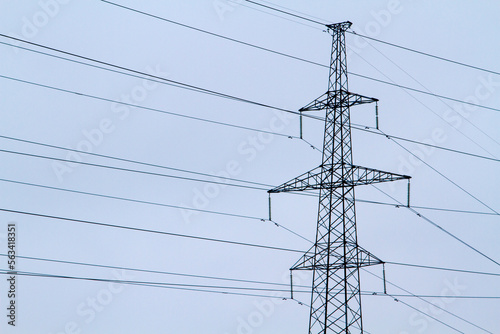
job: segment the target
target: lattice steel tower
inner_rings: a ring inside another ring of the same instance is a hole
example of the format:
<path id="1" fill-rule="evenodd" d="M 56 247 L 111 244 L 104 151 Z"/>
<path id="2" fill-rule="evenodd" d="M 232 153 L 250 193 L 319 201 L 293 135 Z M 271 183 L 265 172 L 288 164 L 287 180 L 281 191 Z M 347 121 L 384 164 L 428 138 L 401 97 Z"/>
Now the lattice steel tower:
<path id="1" fill-rule="evenodd" d="M 290 270 L 313 270 L 313 275 L 309 330 L 309 334 L 322 333 L 363 333 L 359 271 L 361 267 L 384 263 L 382 261 L 358 245 L 356 228 L 354 186 L 411 178 L 406 176 L 353 165 L 352 159 L 351 142 L 350 107 L 356 105 L 375 102 L 379 100 L 348 92 L 348 85 L 346 55 L 345 32 L 351 25 L 350 21 L 326 26 L 333 37 L 328 88 L 328 92 L 300 110 L 301 112 L 322 110 L 326 111 L 322 162 L 320 166 L 268 192 L 273 193 L 312 190 L 319 190 L 319 202 L 316 239 L 315 243 Z"/>

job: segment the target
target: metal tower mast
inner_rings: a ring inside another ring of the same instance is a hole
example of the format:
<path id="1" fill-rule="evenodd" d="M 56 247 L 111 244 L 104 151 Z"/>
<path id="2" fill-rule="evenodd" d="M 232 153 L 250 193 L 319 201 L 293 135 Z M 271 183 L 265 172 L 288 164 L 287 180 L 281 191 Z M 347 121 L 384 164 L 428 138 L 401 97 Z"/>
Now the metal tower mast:
<path id="1" fill-rule="evenodd" d="M 411 178 L 406 176 L 353 165 L 352 159 L 351 142 L 350 107 L 356 105 L 375 102 L 379 100 L 349 92 L 348 86 L 345 37 L 345 31 L 350 28 L 352 22 L 345 22 L 326 26 L 333 37 L 328 88 L 326 93 L 300 110 L 301 112 L 322 110 L 326 111 L 322 162 L 320 166 L 269 191 L 271 193 L 312 190 L 319 190 L 319 201 L 316 242 L 290 270 L 313 270 L 313 275 L 309 330 L 309 334 L 322 333 L 363 333 L 359 271 L 361 267 L 384 263 L 382 261 L 358 245 L 356 228 L 354 186 Z"/>

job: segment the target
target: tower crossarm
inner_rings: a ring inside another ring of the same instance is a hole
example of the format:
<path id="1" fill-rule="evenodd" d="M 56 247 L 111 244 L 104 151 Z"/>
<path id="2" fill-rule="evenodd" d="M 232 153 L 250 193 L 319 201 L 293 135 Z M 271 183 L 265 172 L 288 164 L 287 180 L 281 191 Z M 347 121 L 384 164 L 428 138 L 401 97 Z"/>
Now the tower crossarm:
<path id="1" fill-rule="evenodd" d="M 312 270 L 316 268 L 324 270 L 330 270 L 346 268 L 356 268 L 381 264 L 385 262 L 358 245 L 352 244 L 346 245 L 349 250 L 346 258 L 343 252 L 344 244 L 340 243 L 334 243 L 328 248 L 326 244 L 314 244 L 289 270 Z M 330 257 L 329 261 L 326 257 Z"/>
<path id="2" fill-rule="evenodd" d="M 342 90 L 336 91 L 329 91 L 324 94 L 316 99 L 315 100 L 299 110 L 300 112 L 307 111 L 315 111 L 324 110 L 328 108 L 343 107 L 349 107 L 362 104 L 377 102 L 378 99 L 361 95 L 354 93 Z"/>
<path id="3" fill-rule="evenodd" d="M 355 186 L 362 185 L 366 185 L 376 183 L 387 182 L 401 180 L 407 180 L 411 178 L 410 176 L 399 174 L 392 173 L 370 168 L 352 165 L 350 171 L 352 174 L 352 185 Z"/>
<path id="4" fill-rule="evenodd" d="M 321 188 L 321 174 L 323 170 L 323 166 L 319 166 L 283 184 L 268 191 L 268 193 L 275 193 L 297 191 L 301 191 Z"/>
<path id="5" fill-rule="evenodd" d="M 381 171 L 376 169 L 352 165 L 342 167 L 341 165 L 331 165 L 329 166 L 321 165 L 283 184 L 268 191 L 268 193 L 274 193 L 298 191 L 326 189 L 333 189 L 341 187 L 364 185 L 376 183 L 387 182 L 406 179 L 410 179 L 410 176 Z M 325 182 L 325 180 L 331 180 L 332 173 L 334 181 L 330 182 Z M 344 178 L 342 178 L 342 172 L 344 172 Z"/>

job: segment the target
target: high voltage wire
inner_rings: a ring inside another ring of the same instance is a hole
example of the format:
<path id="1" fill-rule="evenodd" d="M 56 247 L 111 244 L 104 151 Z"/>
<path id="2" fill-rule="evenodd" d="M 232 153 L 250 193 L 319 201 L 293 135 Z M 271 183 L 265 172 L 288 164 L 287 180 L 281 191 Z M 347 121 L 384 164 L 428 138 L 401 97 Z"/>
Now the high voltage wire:
<path id="1" fill-rule="evenodd" d="M 268 248 L 271 249 L 283 250 L 295 252 L 299 252 L 301 251 L 285 249 L 274 247 L 243 243 L 228 241 L 217 239 L 210 239 L 206 238 L 194 237 L 195 239 L 199 239 L 213 241 L 224 242 L 228 243 L 248 246 Z M 14 213 L 33 215 L 37 216 L 58 219 L 69 220 L 75 222 L 82 222 L 86 223 L 97 224 L 93 222 L 71 219 L 44 215 L 29 213 L 17 211 L 12 210 L 0 209 L 0 211 L 4 211 Z M 126 227 L 122 227 L 106 224 L 96 223 L 100 225 L 106 225 L 104 226 L 123 228 L 142 231 L 146 232 L 148 230 Z M 196 290 L 188 288 L 177 288 L 177 289 L 198 291 L 199 292 L 211 292 L 213 291 Z M 219 292 L 222 293 L 229 294 L 248 295 L 250 294 L 232 293 Z M 190 236 L 174 234 L 177 236 L 192 237 L 194 236 Z M 159 233 L 153 231 L 148 232 Z M 165 234 L 165 232 L 159 232 L 160 233 Z M 167 234 L 172 235 L 171 232 Z M 254 296 L 259 296 L 257 295 L 251 295 Z M 268 297 L 266 296 L 260 296 L 263 297 Z"/>
<path id="2" fill-rule="evenodd" d="M 0 152 L 43 159 L 79 164 L 89 166 L 128 172 L 143 174 L 153 176 L 157 176 L 188 181 L 208 183 L 220 185 L 237 187 L 242 188 L 256 190 L 263 190 L 267 191 L 268 188 L 246 185 L 242 185 L 231 183 L 221 182 L 223 181 L 203 180 L 194 178 L 178 176 L 146 171 L 120 167 L 92 163 L 88 162 L 78 161 L 41 155 L 27 153 L 0 149 Z"/>
<path id="3" fill-rule="evenodd" d="M 117 4 L 109 1 L 101 0 L 101 1 L 139 14 L 144 15 L 170 23 L 210 35 L 255 48 L 282 56 L 301 61 L 326 68 L 330 66 L 322 64 L 299 57 L 270 49 L 225 36 L 201 29 L 185 24 L 164 18 L 129 7 Z M 500 109 L 481 105 L 433 93 L 392 83 L 362 75 L 356 73 L 348 72 L 349 74 L 374 81 L 409 90 L 428 95 L 461 103 L 495 111 L 500 111 Z"/>
<path id="4" fill-rule="evenodd" d="M 176 171 L 179 172 L 186 173 L 214 178 L 239 182 L 248 184 L 259 185 L 268 187 L 272 187 L 272 185 L 266 184 L 245 180 L 237 179 L 229 177 L 221 176 L 189 170 L 161 165 L 150 163 L 134 160 L 101 154 L 63 147 L 34 141 L 6 136 L 0 135 L 0 138 L 41 146 L 46 147 L 89 155 L 124 162 L 137 164 L 152 167 Z"/>
<path id="5" fill-rule="evenodd" d="M 134 203 L 151 205 L 184 210 L 225 216 L 246 219 L 262 221 L 268 221 L 274 223 L 277 227 L 282 228 L 310 242 L 312 242 L 292 230 L 281 224 L 276 223 L 274 220 L 269 220 L 266 218 L 219 211 L 207 210 L 162 203 L 141 200 L 122 197 L 108 195 L 91 192 L 87 192 L 70 189 L 54 187 L 50 186 L 31 183 L 12 180 L 2 179 L 0 177 L 0 182 L 5 182 L 35 187 L 66 192 L 98 197 L 130 202 Z M 356 199 L 356 201 L 372 204 L 389 205 L 398 207 L 398 204 L 378 202 Z M 447 209 L 431 208 L 423 207 L 418 207 L 421 208 L 431 210 L 449 210 Z M 484 214 L 486 213 L 468 212 L 460 211 L 463 213 L 469 213 Z"/>
<path id="6" fill-rule="evenodd" d="M 376 189 L 384 194 L 393 200 L 397 202 L 403 207 L 415 214 L 443 232 L 454 239 L 483 257 L 499 266 L 500 266 L 500 263 L 463 240 L 447 230 L 442 227 L 438 224 L 423 215 L 411 207 L 406 206 L 389 194 L 374 185 L 371 185 Z"/>
<path id="7" fill-rule="evenodd" d="M 387 261 L 384 263 L 389 264 L 391 264 L 399 266 L 403 266 L 419 268 L 435 270 L 439 270 L 446 271 L 463 273 L 472 274 L 482 275 L 493 276 L 499 276 L 500 278 L 500 273 L 483 272 L 461 269 L 448 268 L 433 266 L 415 264 L 411 264 L 396 262 Z"/>
<path id="8" fill-rule="evenodd" d="M 423 206 L 409 205 L 413 208 L 418 209 L 437 211 L 439 211 L 457 213 L 471 214 L 486 215 L 499 216 L 500 214 L 498 214 L 491 212 L 484 212 L 478 211 L 464 210 L 444 208 L 430 207 Z M 401 205 L 401 203 L 391 203 L 376 201 L 364 200 L 356 199 L 356 201 L 371 204 L 390 206 L 392 206 L 396 208 L 400 208 L 408 205 Z"/>
<path id="9" fill-rule="evenodd" d="M 113 283 L 150 287 L 189 291 L 200 292 L 215 293 L 227 295 L 232 295 L 258 297 L 267 298 L 276 298 L 286 300 L 294 300 L 300 305 L 309 306 L 296 299 L 281 296 L 271 295 L 265 295 L 246 293 L 228 291 L 214 290 L 212 289 L 259 291 L 288 292 L 288 290 L 235 287 L 209 286 L 199 285 L 179 284 L 159 282 L 137 281 L 97 278 L 61 275 L 27 272 L 13 272 L 5 270 L 0 272 L 0 274 L 7 275 L 11 275 L 15 274 L 21 276 L 63 279 Z M 373 292 L 363 292 L 360 294 L 367 296 L 388 296 L 393 298 L 395 302 L 400 302 L 418 312 L 428 316 L 446 326 L 462 333 L 458 330 L 442 321 L 410 305 L 395 298 L 396 297 L 402 298 L 403 297 L 420 297 L 416 295 L 401 295 L 381 294 Z M 481 329 L 482 328 L 457 316 L 455 316 Z M 484 298 L 481 296 L 467 296 L 470 298 Z M 309 293 L 309 291 L 296 291 L 298 292 Z M 485 330 L 486 332 L 491 333 L 491 332 Z"/>
<path id="10" fill-rule="evenodd" d="M 121 70 L 119 73 L 130 76 L 148 80 L 151 78 L 157 79 L 159 83 L 165 84 L 202 93 L 240 102 L 256 105 L 260 107 L 282 111 L 288 113 L 299 115 L 301 114 L 300 112 L 274 106 L 227 94 L 208 89 L 174 80 L 158 76 L 107 62 L 84 56 L 47 46 L 2 34 L 0 36 L 49 50 L 96 63 Z M 322 119 L 312 115 L 304 114 L 303 117 L 315 119 Z M 56 57 L 59 59 L 68 59 L 61 57 Z M 120 72 L 122 71 L 128 71 L 132 73 Z M 10 45 L 14 47 L 19 47 L 16 45 Z M 102 67 L 96 67 L 102 69 L 107 69 Z M 79 63 L 83 65 L 87 63 Z M 50 54 L 43 54 L 50 56 Z"/>
<path id="11" fill-rule="evenodd" d="M 229 244 L 243 246 L 265 249 L 284 251 L 287 252 L 302 253 L 304 252 L 300 250 L 278 247 L 248 243 L 235 241 L 204 237 L 169 232 L 135 227 L 117 225 L 86 220 L 63 217 L 30 212 L 17 210 L 13 210 L 2 208 L 0 208 L 0 211 L 9 213 L 52 219 L 84 224 L 128 230 L 136 232 L 142 232 L 184 238 Z"/>
<path id="12" fill-rule="evenodd" d="M 363 268 L 361 268 L 370 274 L 408 293 L 413 297 L 416 297 L 423 301 L 436 307 L 451 315 L 488 333 L 493 334 L 493 333 L 465 319 L 450 312 L 445 309 L 435 305 L 426 300 L 422 297 L 414 294 L 385 279 Z M 440 229 L 447 234 L 473 250 L 478 253 L 482 256 L 493 262 L 497 263 L 496 261 L 486 255 L 465 242 L 429 219 L 423 216 L 411 207 L 405 206 L 405 207 L 409 209 L 413 212 L 417 214 L 417 216 L 423 218 L 434 226 Z M 401 203 L 385 192 L 374 185 L 371 185 L 376 189 L 383 193 L 392 199 L 399 203 L 400 206 L 404 206 Z M 410 307 L 418 312 L 427 316 L 426 312 L 419 310 L 404 302 L 401 303 L 409 307 Z M 437 318 L 431 317 L 441 323 L 449 327 L 455 329 Z M 427 269 L 437 269 L 437 267 L 426 266 L 422 266 L 422 268 L 427 267 Z M 458 272 L 467 273 L 473 273 L 466 270 L 457 270 Z M 315 147 L 311 145 L 314 149 L 320 152 L 322 152 Z M 408 265 L 417 267 L 420 265 Z M 396 301 L 400 301 L 395 298 L 394 299 Z M 397 264 L 394 261 L 393 264 Z M 385 292 L 383 295 L 387 295 Z M 308 142 L 304 140 L 306 143 Z"/>
<path id="13" fill-rule="evenodd" d="M 245 130 L 266 133 L 289 138 L 292 139 L 298 139 L 298 137 L 291 135 L 270 131 L 263 129 L 259 129 L 223 122 L 197 117 L 172 112 L 161 109 L 142 106 L 137 104 L 128 103 L 123 101 L 115 100 L 84 93 L 42 84 L 7 76 L 0 75 L 0 78 L 11 80 L 23 83 L 70 94 L 73 94 L 84 97 L 122 105 L 145 110 L 157 112 L 164 114 L 170 115 L 193 120 L 211 123 L 213 124 L 231 127 Z"/>
<path id="14" fill-rule="evenodd" d="M 104 62 L 99 61 L 86 57 L 81 56 L 67 52 L 30 42 L 19 39 L 6 35 L 0 34 L 1 36 L 34 45 L 54 51 L 60 52 L 77 57 L 88 60 L 93 61 L 110 66 L 131 71 L 132 72 L 147 76 L 156 77 L 149 74 L 142 72 L 129 69 L 115 65 Z M 233 99 L 235 99 L 239 101 L 246 102 L 259 105 L 261 106 L 265 106 L 269 108 L 278 109 L 271 106 L 267 106 L 260 103 L 255 102 L 238 98 L 224 94 L 204 89 L 194 86 L 185 84 L 171 80 L 159 77 L 156 78 L 184 86 L 195 89 L 200 89 L 200 92 L 208 92 L 212 94 L 217 94 L 218 96 Z M 290 112 L 290 110 L 280 109 L 279 110 Z M 306 114 L 304 116 L 311 116 Z M 298 112 L 292 112 L 296 114 Z"/>
<path id="15" fill-rule="evenodd" d="M 94 281 L 101 282 L 105 282 L 125 284 L 141 285 L 163 287 L 176 287 L 201 288 L 223 290 L 238 290 L 255 291 L 278 292 L 290 292 L 290 289 L 266 288 L 235 286 L 208 285 L 202 284 L 173 283 L 167 282 L 143 281 L 111 279 L 87 277 L 51 274 L 21 271 L 17 271 L 13 272 L 6 269 L 0 269 L 0 274 L 10 275 L 33 276 L 40 277 L 57 278 L 70 279 Z M 309 291 L 297 290 L 298 293 L 309 293 Z"/>
<path id="16" fill-rule="evenodd" d="M 345 31 L 348 33 L 355 35 L 381 43 L 393 47 L 398 48 L 432 58 L 447 62 L 481 71 L 487 72 L 493 74 L 500 75 L 500 72 L 495 71 L 481 67 L 472 65 L 447 58 L 438 56 L 411 48 L 392 43 L 357 33 L 353 31 Z M 310 22 L 324 26 L 328 26 L 328 23 L 322 22 L 308 18 L 302 15 L 298 15 L 275 7 L 267 5 L 254 1 L 244 0 L 244 1 L 275 11 L 291 16 Z M 108 1 L 101 0 L 101 1 L 108 2 Z M 279 6 L 283 9 L 285 7 Z"/>
<path id="17" fill-rule="evenodd" d="M 429 89 L 423 84 L 413 76 L 395 62 L 383 53 L 377 48 L 367 41 L 368 46 L 369 45 L 376 51 L 389 61 L 408 76 L 428 92 L 430 92 L 430 89 Z M 477 130 L 494 142 L 498 145 L 500 145 L 500 142 L 499 142 L 487 133 L 473 123 L 466 117 L 462 117 L 462 119 L 463 119 Z M 437 98 L 448 108 L 453 109 L 453 107 L 445 101 L 443 99 Z M 361 57 L 363 60 L 367 62 L 367 60 L 362 57 Z M 379 72 L 387 77 L 384 73 L 379 71 Z"/>
<path id="18" fill-rule="evenodd" d="M 48 274 L 24 272 L 16 272 L 16 275 L 31 277 L 52 278 L 63 279 L 78 280 L 98 282 L 102 282 L 123 284 L 150 287 L 163 288 L 167 289 L 200 292 L 214 293 L 228 295 L 248 296 L 252 297 L 273 298 L 279 299 L 292 300 L 291 298 L 281 297 L 282 296 L 265 295 L 225 291 L 209 290 L 193 287 L 191 288 L 186 285 L 179 284 L 179 286 L 172 285 L 156 282 L 129 281 L 112 279 L 96 278 Z M 0 275 L 13 275 L 12 271 L 0 271 Z M 277 292 L 285 292 L 285 290 L 270 290 Z M 294 299 L 293 299 L 302 305 L 304 304 Z"/>
<path id="19" fill-rule="evenodd" d="M 441 119 L 444 123 L 448 125 L 455 131 L 459 133 L 464 137 L 477 146 L 492 156 L 495 156 L 485 148 L 478 143 L 468 135 L 461 131 L 456 127 L 452 126 L 446 121 L 444 117 L 439 114 L 425 104 L 407 91 L 404 92 L 412 98 L 431 112 L 437 117 Z M 366 59 L 357 52 L 353 50 L 353 52 L 357 55 L 370 66 L 390 81 L 394 82 L 388 75 L 379 69 Z M 474 127 L 480 131 L 493 141 L 498 144 L 500 144 L 496 140 L 477 127 L 477 126 L 468 120 L 464 117 L 461 117 L 464 119 Z M 444 104 L 449 107 L 446 103 Z M 418 82 L 415 78 L 414 80 Z M 441 102 L 445 102 L 441 100 Z M 413 78 L 412 76 L 409 77 Z"/>
<path id="20" fill-rule="evenodd" d="M 273 223 L 274 225 L 287 231 L 305 240 L 310 242 L 311 241 L 299 234 L 283 225 L 276 222 L 276 221 L 265 218 L 258 217 L 240 214 L 194 208 L 162 203 L 127 198 L 108 195 L 94 193 L 62 188 L 54 187 L 50 186 L 31 183 L 12 180 L 2 179 L 0 177 L 0 182 L 5 182 L 48 189 L 61 191 L 79 194 L 111 199 L 131 202 L 135 203 L 152 205 L 184 210 L 204 213 L 211 214 L 233 217 L 245 219 L 258 220 L 264 222 L 268 221 Z"/>
<path id="21" fill-rule="evenodd" d="M 165 275 L 171 276 L 175 276 L 206 279 L 211 280 L 229 281 L 232 282 L 246 283 L 266 285 L 285 286 L 289 287 L 289 284 L 283 283 L 270 282 L 262 281 L 241 279 L 200 275 L 181 273 L 170 272 L 155 270 L 142 269 L 119 266 L 115 266 L 80 262 L 72 261 L 68 261 L 36 257 L 24 256 L 16 255 L 16 258 L 26 259 L 29 260 L 47 262 L 73 265 L 91 267 L 122 270 Z M 293 286 L 304 287 L 309 287 L 304 285 L 295 285 Z M 7 257 L 7 254 L 0 254 L 0 256 Z"/>
<path id="22" fill-rule="evenodd" d="M 96 96 L 75 91 L 42 84 L 2 75 L 0 75 L 0 78 L 16 81 L 27 84 L 81 96 L 104 101 L 128 106 L 141 109 L 162 113 L 189 119 L 211 123 L 218 125 L 232 127 L 244 130 L 266 133 L 279 136 L 286 137 L 290 139 L 300 139 L 297 136 L 270 131 L 263 129 L 254 128 L 217 121 L 170 112 L 162 109 L 152 108 L 111 99 Z M 393 135 L 389 134 L 384 135 L 374 130 L 370 126 L 353 125 L 352 128 L 356 130 L 373 134 L 392 138 L 420 145 L 434 148 L 455 153 L 496 162 L 500 162 L 500 159 L 485 156 L 432 144 Z M 99 156 L 115 159 L 111 157 L 77 150 L 68 148 L 63 149 L 83 153 Z M 31 143 L 55 148 L 59 148 L 58 146 L 32 142 Z M 25 140 L 4 136 L 0 136 L 7 139 L 30 142 Z M 129 162 L 140 163 L 132 160 L 116 158 L 116 159 Z M 163 167 L 152 164 L 145 164 L 151 166 L 170 169 L 174 168 Z M 310 145 L 314 148 L 314 145 L 306 141 Z"/>
<path id="23" fill-rule="evenodd" d="M 244 1 L 269 9 L 291 16 L 314 23 L 324 26 L 328 25 L 326 23 L 315 20 L 298 15 L 282 10 L 278 9 L 278 8 L 262 4 L 262 3 L 257 2 L 249 0 L 244 0 Z M 103 1 L 105 0 L 101 0 Z"/>
<path id="24" fill-rule="evenodd" d="M 86 277 L 71 275 L 61 275 L 44 273 L 21 271 L 12 271 L 5 269 L 0 269 L 0 274 L 7 275 L 14 275 L 47 278 L 53 278 L 102 282 L 114 283 L 163 288 L 194 288 L 217 289 L 219 290 L 200 290 L 196 289 L 192 291 L 215 292 L 226 293 L 226 291 L 217 291 L 220 290 L 239 290 L 256 291 L 279 292 L 290 292 L 290 289 L 282 289 L 260 288 L 240 286 L 226 286 L 214 285 L 196 284 L 178 283 L 151 281 L 143 281 Z M 362 291 L 361 294 L 367 296 L 405 297 L 424 298 L 445 298 L 480 299 L 500 299 L 500 296 L 452 296 L 440 295 L 390 294 L 386 294 L 382 292 L 368 291 Z M 262 283 L 257 281 L 253 283 L 277 285 L 284 285 L 288 286 L 287 284 L 273 283 Z M 307 290 L 294 290 L 294 293 L 311 293 Z M 295 299 L 286 297 L 276 296 L 277 298 L 295 300 Z M 251 282 L 253 281 L 235 280 L 245 282 Z M 269 296 L 261 296 L 257 295 L 257 297 L 271 297 Z M 228 294 L 234 294 L 230 292 Z"/>
<path id="25" fill-rule="evenodd" d="M 272 16 L 288 21 L 296 23 L 313 29 L 323 31 L 324 29 L 317 26 L 313 26 L 313 25 L 296 20 L 283 16 L 277 15 L 279 14 L 274 14 L 268 11 L 259 8 L 253 7 L 250 5 L 246 5 L 240 1 L 238 0 L 226 0 L 231 3 L 232 3 L 237 6 L 240 6 L 248 8 L 252 10 L 256 11 Z"/>
<path id="26" fill-rule="evenodd" d="M 428 167 L 445 179 L 472 198 L 496 214 L 500 214 L 496 210 L 491 207 L 467 190 L 452 180 L 442 173 L 425 161 L 409 150 L 401 144 L 393 140 L 396 144 L 410 154 L 422 162 Z M 379 130 L 383 135 L 383 131 Z"/>
<path id="27" fill-rule="evenodd" d="M 464 296 L 460 295 L 456 296 L 442 295 L 435 295 L 429 294 L 431 295 L 420 294 L 412 295 L 414 294 L 409 295 L 401 294 L 389 294 L 386 296 L 395 297 L 416 298 L 432 298 L 453 299 L 500 299 L 500 296 L 470 296 L 466 295 Z M 375 296 L 384 296 L 384 294 L 382 293 L 373 293 L 370 295 Z M 369 293 L 365 291 L 366 295 L 369 295 Z M 488 333 L 492 333 L 490 332 L 488 331 Z"/>
<path id="28" fill-rule="evenodd" d="M 383 134 L 374 130 L 374 128 L 366 126 L 364 129 L 353 127 L 355 129 L 366 132 L 381 136 L 384 136 L 389 139 L 393 139 L 407 142 L 423 146 L 425 146 L 463 155 L 469 156 L 473 157 L 492 161 L 496 162 L 500 162 L 500 159 L 481 155 L 450 148 L 445 147 L 437 145 L 426 143 L 402 137 L 396 136 L 389 134 Z"/>
<path id="29" fill-rule="evenodd" d="M 222 35 L 188 25 L 165 18 L 148 13 L 122 5 L 107 1 L 101 0 L 102 2 L 106 3 L 134 12 L 138 14 L 144 15 L 185 28 L 206 34 L 223 39 L 236 43 L 255 48 L 268 52 L 283 56 L 297 60 L 320 66 L 324 66 L 322 64 L 302 58 L 293 56 L 282 52 L 277 51 L 267 48 L 255 45 L 256 44 L 249 43 Z"/>
<path id="30" fill-rule="evenodd" d="M 260 217 L 217 211 L 207 210 L 168 204 L 134 199 L 95 193 L 55 187 L 50 186 L 31 183 L 5 179 L 0 179 L 1 182 L 6 182 L 10 183 L 42 188 L 73 193 L 86 195 L 117 200 L 126 201 L 135 203 L 152 205 L 185 210 L 218 215 L 262 221 L 266 221 L 267 219 Z"/>
<path id="31" fill-rule="evenodd" d="M 436 308 L 441 310 L 450 315 L 467 323 L 488 333 L 492 334 L 494 334 L 489 331 L 475 324 L 470 321 L 451 312 L 442 307 L 439 306 L 425 299 L 424 297 L 414 294 L 398 285 L 393 283 L 378 275 L 373 273 L 367 269 L 363 268 L 364 271 L 372 276 L 373 276 L 381 280 L 386 282 L 390 285 L 395 287 L 409 294 L 409 296 L 404 296 L 407 297 L 414 297 Z M 427 315 L 427 314 L 420 310 L 416 310 L 420 313 Z"/>
<path id="32" fill-rule="evenodd" d="M 483 257 L 499 266 L 500 266 L 500 263 L 463 240 L 447 230 L 442 227 L 430 219 L 424 216 L 417 211 L 412 207 L 403 204 L 391 195 L 372 184 L 370 185 L 396 202 L 397 202 L 400 207 L 403 207 L 409 210 L 432 225 L 467 247 Z M 492 209 L 495 213 L 499 214 L 498 213 Z M 437 172 L 440 174 L 442 173 Z"/>
<path id="33" fill-rule="evenodd" d="M 418 312 L 423 314 L 428 317 L 434 320 L 451 329 L 459 333 L 465 334 L 465 333 L 437 318 L 433 316 L 428 314 L 429 313 L 424 312 L 413 306 L 390 295 L 390 294 L 386 294 L 389 296 L 393 298 L 395 302 L 398 302 Z"/>
<path id="34" fill-rule="evenodd" d="M 135 268 L 91 263 L 84 262 L 72 261 L 26 256 L 16 255 L 16 258 L 42 262 L 65 264 L 80 266 L 100 268 L 123 270 L 147 273 L 184 277 L 197 278 L 211 280 L 215 280 L 245 283 L 281 286 L 289 286 L 289 283 L 282 283 L 263 281 L 251 280 L 235 278 L 220 277 L 216 276 L 199 275 L 183 273 L 169 272 L 156 270 Z M 398 262 L 384 261 L 385 264 L 390 264 L 400 266 L 417 267 L 415 268 L 455 272 L 478 275 L 496 276 L 500 276 L 500 273 L 496 273 L 476 271 L 461 269 L 440 267 L 415 264 L 402 263 Z M 294 287 L 310 287 L 305 285 L 300 285 L 294 284 Z M 3 257 L 8 257 L 8 254 L 0 254 Z M 416 296 L 412 294 L 411 296 Z"/>
<path id="35" fill-rule="evenodd" d="M 194 286 L 186 287 L 189 285 L 181 285 L 175 286 L 155 283 L 147 282 L 135 282 L 89 278 L 82 278 L 70 276 L 41 274 L 41 277 L 50 277 L 72 279 L 80 279 L 93 281 L 120 282 L 147 286 L 166 287 L 184 290 L 189 290 L 201 292 L 215 292 L 211 290 L 206 290 L 194 289 Z M 92 222 L 72 219 L 50 216 L 23 212 L 3 209 L 0 209 L 0 211 L 32 215 L 50 218 L 68 220 L 75 222 L 81 222 L 102 225 L 112 227 L 124 228 L 146 232 L 160 233 L 165 234 L 165 232 L 160 232 L 148 230 L 125 227 L 121 227 L 113 225 Z M 249 246 L 259 247 L 282 250 L 297 252 L 302 252 L 300 251 L 252 244 L 245 244 L 237 242 L 230 242 L 228 243 Z M 218 239 L 212 239 L 202 238 L 200 239 L 221 242 L 229 242 Z M 245 294 L 230 292 L 225 292 L 219 291 L 219 293 L 245 295 L 249 295 L 251 294 Z M 40 276 L 40 274 L 27 274 L 19 273 L 19 275 Z M 7 271 L 3 274 L 8 274 L 12 275 L 12 271 Z M 256 296 L 267 297 L 267 296 L 258 295 L 250 295 L 252 296 Z M 176 234 L 176 236 L 186 236 L 184 235 L 180 235 Z M 195 237 L 197 240 L 201 237 Z M 440 320 L 436 319 L 434 320 L 441 322 Z M 255 290 L 263 290 L 261 289 L 252 289 Z M 197 286 L 201 288 L 201 285 Z"/>
<path id="36" fill-rule="evenodd" d="M 347 31 L 349 33 L 368 39 L 384 44 L 422 55 L 429 57 L 459 65 L 481 71 L 497 75 L 500 75 L 500 72 L 495 71 L 480 67 L 472 65 L 446 58 L 434 55 L 414 49 L 395 44 L 371 37 L 365 35 L 359 34 L 355 32 Z"/>
<path id="37" fill-rule="evenodd" d="M 116 68 L 132 72 L 128 73 L 98 66 L 38 51 L 22 47 L 18 45 L 0 42 L 0 44 L 6 45 L 27 51 L 42 54 L 51 57 L 77 63 L 88 66 L 129 76 L 143 79 L 197 92 L 246 103 L 257 105 L 263 107 L 295 114 L 299 114 L 298 112 L 283 108 L 277 107 L 230 95 L 184 83 L 182 82 L 156 76 L 143 72 L 101 61 L 54 48 L 39 44 L 16 38 L 8 35 L 0 34 L 0 36 L 43 48 L 90 61 L 96 62 L 102 64 Z M 500 111 L 500 109 L 486 106 L 452 98 L 438 94 L 432 93 L 386 81 L 355 73 L 347 72 L 352 75 L 355 76 L 407 90 L 414 91 L 419 93 L 453 101 L 485 109 L 496 111 Z M 330 66 L 313 62 L 293 56 L 287 55 L 288 57 L 314 64 L 326 68 Z M 307 114 L 303 114 L 304 117 L 313 118 L 318 118 Z M 275 51 L 281 55 L 287 54 Z M 138 76 L 138 74 L 143 76 Z"/>

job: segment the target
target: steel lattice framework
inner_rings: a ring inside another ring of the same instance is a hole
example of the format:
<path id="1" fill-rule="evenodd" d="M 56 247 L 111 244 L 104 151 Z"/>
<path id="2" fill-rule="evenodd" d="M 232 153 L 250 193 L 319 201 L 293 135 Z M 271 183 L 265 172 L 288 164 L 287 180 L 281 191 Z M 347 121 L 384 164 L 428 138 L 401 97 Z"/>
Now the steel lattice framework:
<path id="1" fill-rule="evenodd" d="M 313 270 L 313 276 L 309 329 L 309 333 L 363 333 L 359 271 L 361 267 L 384 263 L 382 261 L 358 245 L 356 227 L 354 186 L 411 178 L 411 177 L 353 165 L 351 143 L 350 107 L 361 104 L 376 102 L 376 99 L 348 92 L 345 32 L 351 25 L 350 21 L 326 26 L 333 37 L 329 77 L 328 91 L 323 95 L 300 110 L 302 112 L 322 110 L 326 112 L 322 162 L 320 166 L 269 191 L 271 193 L 312 190 L 319 190 L 319 202 L 316 239 L 315 243 L 290 270 Z"/>

